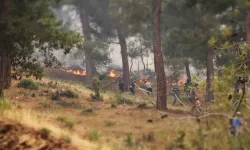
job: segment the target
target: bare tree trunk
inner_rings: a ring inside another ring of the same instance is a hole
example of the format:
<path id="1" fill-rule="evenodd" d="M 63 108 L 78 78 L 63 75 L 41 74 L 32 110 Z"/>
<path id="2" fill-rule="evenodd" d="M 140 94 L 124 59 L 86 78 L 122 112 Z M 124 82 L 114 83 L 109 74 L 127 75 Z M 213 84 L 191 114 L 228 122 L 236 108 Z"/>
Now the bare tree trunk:
<path id="1" fill-rule="evenodd" d="M 85 42 L 88 43 L 86 42 L 91 42 L 91 37 L 90 26 L 89 17 L 86 11 L 84 11 L 84 7 L 83 9 L 81 5 L 80 6 L 80 10 L 79 10 L 81 25 L 82 23 L 82 28 Z M 91 49 L 89 48 L 85 50 L 87 51 L 85 53 L 86 63 L 86 68 L 87 80 L 87 84 L 89 84 L 90 83 L 93 76 L 97 73 L 96 68 L 94 64 L 94 62 L 91 55 Z"/>
<path id="2" fill-rule="evenodd" d="M 149 69 L 148 65 L 149 65 L 148 59 L 148 55 L 147 58 L 147 71 Z"/>
<path id="3" fill-rule="evenodd" d="M 0 71 L 1 69 L 0 76 L 0 98 L 3 98 L 4 96 L 4 85 L 5 81 L 4 78 L 5 80 L 4 74 L 5 76 L 5 72 L 4 57 L 4 52 L 2 52 L 0 58 L 1 59 L 0 62 Z"/>
<path id="4" fill-rule="evenodd" d="M 190 66 L 188 61 L 185 61 L 186 74 L 188 79 L 189 79 L 190 82 L 191 80 L 191 75 L 190 70 Z"/>
<path id="5" fill-rule="evenodd" d="M 155 70 L 157 78 L 157 106 L 156 104 L 157 109 L 162 110 L 168 109 L 167 108 L 167 106 L 166 99 L 167 101 L 166 94 L 167 89 L 166 84 L 166 79 L 165 75 L 163 58 L 161 48 L 161 33 L 160 26 L 161 10 L 161 6 L 162 0 L 153 0 L 153 14 L 154 12 L 153 27 L 154 25 L 153 34 L 154 58 L 155 66 Z"/>
<path id="6" fill-rule="evenodd" d="M 10 88 L 11 84 L 11 63 L 9 58 L 5 58 L 4 63 L 4 89 L 6 89 Z"/>
<path id="7" fill-rule="evenodd" d="M 142 62 L 144 71 L 146 70 L 146 66 L 144 60 L 143 55 L 140 56 Z"/>
<path id="8" fill-rule="evenodd" d="M 131 62 L 130 67 L 130 73 L 131 75 L 133 64 L 133 59 L 131 59 L 130 62 Z"/>
<path id="9" fill-rule="evenodd" d="M 138 62 L 138 74 L 140 72 L 140 68 L 139 59 Z"/>
<path id="10" fill-rule="evenodd" d="M 91 58 L 90 63 L 91 68 L 92 76 L 94 76 L 98 75 L 98 73 L 95 65 L 92 57 L 89 58 Z"/>
<path id="11" fill-rule="evenodd" d="M 250 10 L 247 10 L 246 21 L 246 39 L 248 46 L 250 43 Z M 247 55 L 248 57 L 246 58 L 250 59 L 250 49 L 248 49 Z"/>
<path id="12" fill-rule="evenodd" d="M 121 49 L 122 62 L 123 66 L 123 77 L 124 85 L 126 92 L 129 88 L 130 81 L 129 66 L 128 59 L 127 46 L 126 39 L 124 34 L 120 26 L 118 24 L 116 27 L 117 32 L 120 45 Z"/>
<path id="13" fill-rule="evenodd" d="M 214 96 L 212 87 L 213 77 L 214 70 L 213 65 L 213 51 L 212 49 L 208 49 L 207 58 L 207 73 L 206 88 L 206 96 L 207 94 L 206 101 L 208 102 L 212 100 L 214 100 Z"/>

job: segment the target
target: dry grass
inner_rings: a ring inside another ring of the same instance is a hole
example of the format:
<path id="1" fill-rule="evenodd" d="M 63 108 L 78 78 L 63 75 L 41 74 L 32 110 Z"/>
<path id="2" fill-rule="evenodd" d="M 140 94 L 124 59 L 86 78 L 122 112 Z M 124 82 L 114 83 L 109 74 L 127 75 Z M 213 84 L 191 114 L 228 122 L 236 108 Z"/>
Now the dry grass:
<path id="1" fill-rule="evenodd" d="M 171 118 L 187 116 L 191 108 L 185 108 L 181 106 L 167 106 L 176 113 L 167 113 L 170 118 L 161 119 L 161 115 L 167 112 L 159 112 L 152 108 L 144 109 L 138 109 L 136 105 L 118 105 L 117 108 L 111 108 L 112 101 L 114 101 L 114 93 L 109 92 L 103 95 L 105 101 L 101 102 L 95 102 L 90 100 L 90 94 L 93 93 L 82 85 L 70 82 L 57 81 L 58 83 L 57 88 L 49 88 L 47 85 L 51 80 L 45 78 L 39 82 L 45 85 L 40 87 L 38 91 L 34 92 L 28 90 L 20 89 L 15 86 L 17 82 L 13 82 L 13 87 L 6 92 L 6 96 L 15 107 L 9 111 L 5 112 L 4 118 L 13 120 L 37 129 L 46 128 L 53 132 L 50 133 L 59 138 L 66 137 L 70 139 L 71 143 L 79 147 L 80 150 L 85 149 L 93 150 L 98 149 L 105 149 L 123 150 L 127 149 L 125 140 L 128 133 L 132 133 L 132 140 L 139 145 L 143 145 L 152 150 L 161 150 L 165 149 L 166 145 L 170 145 L 175 141 L 178 136 L 178 132 L 183 131 L 186 135 L 184 141 L 185 149 L 199 149 L 193 144 L 201 139 L 198 134 L 200 127 L 204 128 L 202 131 L 207 140 L 213 141 L 212 144 L 205 143 L 203 148 L 212 149 L 222 148 L 229 149 L 227 142 L 230 138 L 227 131 L 227 120 L 222 120 L 216 124 L 212 121 L 207 126 L 207 120 L 202 120 L 201 124 L 198 124 L 194 119 L 176 120 Z M 52 101 L 49 95 L 59 89 L 71 90 L 77 93 L 79 97 L 75 99 L 71 99 L 63 98 L 64 105 L 57 101 Z M 149 100 L 154 101 L 154 98 L 137 93 L 136 97 L 126 94 L 122 95 L 137 103 L 146 103 L 150 105 Z M 71 120 L 75 123 L 72 129 L 65 129 L 57 119 L 59 115 Z M 155 141 L 147 141 L 143 140 L 143 135 L 150 135 L 152 132 L 154 136 Z M 216 136 L 220 137 L 219 141 Z M 32 94 L 36 94 L 35 98 Z M 186 115 L 182 113 L 186 111 Z M 152 122 L 148 122 L 148 120 L 152 120 Z M 44 92 L 46 90 L 49 92 Z"/>

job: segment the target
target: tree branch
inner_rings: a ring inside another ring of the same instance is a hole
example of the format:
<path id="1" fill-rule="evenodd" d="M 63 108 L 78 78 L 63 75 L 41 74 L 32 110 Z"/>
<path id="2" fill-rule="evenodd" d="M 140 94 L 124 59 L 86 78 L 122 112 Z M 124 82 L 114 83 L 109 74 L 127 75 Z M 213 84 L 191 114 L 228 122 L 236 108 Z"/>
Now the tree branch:
<path id="1" fill-rule="evenodd" d="M 110 41 L 109 41 L 106 43 L 113 44 L 120 44 L 120 42 Z"/>
<path id="2" fill-rule="evenodd" d="M 243 88 L 243 92 L 238 106 L 234 112 L 232 117 L 234 117 L 238 111 L 244 98 L 246 90 L 245 86 L 245 82 L 244 81 Z"/>

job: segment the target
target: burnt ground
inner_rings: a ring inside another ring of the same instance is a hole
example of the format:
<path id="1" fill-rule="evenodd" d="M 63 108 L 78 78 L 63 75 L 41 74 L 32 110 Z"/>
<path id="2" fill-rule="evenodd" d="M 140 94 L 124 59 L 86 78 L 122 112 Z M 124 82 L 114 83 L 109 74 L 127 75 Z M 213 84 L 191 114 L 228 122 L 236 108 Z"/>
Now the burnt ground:
<path id="1" fill-rule="evenodd" d="M 42 131 L 37 131 L 31 128 L 26 127 L 20 124 L 11 123 L 8 121 L 4 121 L 0 120 L 0 150 L 76 150 L 76 148 L 72 146 L 68 143 L 62 139 L 57 139 L 49 135 L 47 131 L 46 130 Z"/>

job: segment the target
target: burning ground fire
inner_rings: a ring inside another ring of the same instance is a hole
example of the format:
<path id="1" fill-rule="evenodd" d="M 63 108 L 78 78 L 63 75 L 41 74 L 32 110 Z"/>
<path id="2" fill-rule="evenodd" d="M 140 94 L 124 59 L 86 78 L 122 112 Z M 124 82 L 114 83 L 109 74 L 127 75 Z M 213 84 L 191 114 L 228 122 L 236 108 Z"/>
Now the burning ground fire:
<path id="1" fill-rule="evenodd" d="M 86 70 L 77 70 L 67 69 L 63 69 L 61 68 L 59 69 L 65 72 L 66 72 L 77 75 L 82 76 L 86 76 Z"/>
<path id="2" fill-rule="evenodd" d="M 82 76 L 86 76 L 86 70 L 82 70 L 76 69 L 77 70 L 69 69 L 60 68 L 60 70 L 66 72 L 77 75 Z M 109 77 L 116 78 L 120 77 L 120 74 L 116 73 L 115 70 L 111 70 L 108 75 Z"/>
<path id="3" fill-rule="evenodd" d="M 120 75 L 115 73 L 115 70 L 111 70 L 108 75 L 109 77 L 116 78 L 120 76 Z"/>

